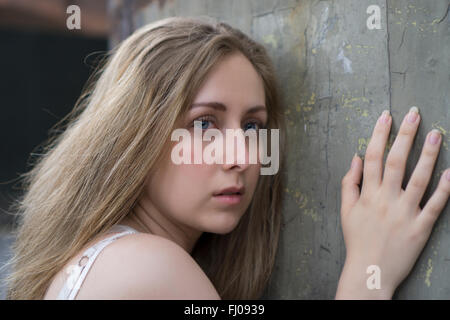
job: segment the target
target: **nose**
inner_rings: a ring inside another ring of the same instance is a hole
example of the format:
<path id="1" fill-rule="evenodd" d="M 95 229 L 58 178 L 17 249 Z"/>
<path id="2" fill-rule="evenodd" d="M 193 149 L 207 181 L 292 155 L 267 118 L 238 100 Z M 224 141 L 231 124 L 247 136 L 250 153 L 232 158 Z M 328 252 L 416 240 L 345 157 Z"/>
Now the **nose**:
<path id="1" fill-rule="evenodd" d="M 248 138 L 246 138 L 244 131 L 241 127 L 236 129 L 226 129 L 224 137 L 224 150 L 223 157 L 224 157 L 222 166 L 224 170 L 235 169 L 239 171 L 243 171 L 247 169 L 250 165 L 249 148 Z"/>

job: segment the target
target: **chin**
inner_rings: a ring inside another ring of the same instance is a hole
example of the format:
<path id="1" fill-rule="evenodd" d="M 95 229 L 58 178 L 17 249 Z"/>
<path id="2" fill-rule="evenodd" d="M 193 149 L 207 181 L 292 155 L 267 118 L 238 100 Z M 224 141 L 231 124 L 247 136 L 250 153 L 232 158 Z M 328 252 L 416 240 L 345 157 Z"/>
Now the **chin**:
<path id="1" fill-rule="evenodd" d="M 213 221 L 209 221 L 208 225 L 205 229 L 204 231 L 212 233 L 220 234 L 224 235 L 229 233 L 233 231 L 237 226 L 240 220 L 241 215 L 237 216 L 232 214 L 228 213 L 224 213 L 219 216 L 213 218 Z"/>

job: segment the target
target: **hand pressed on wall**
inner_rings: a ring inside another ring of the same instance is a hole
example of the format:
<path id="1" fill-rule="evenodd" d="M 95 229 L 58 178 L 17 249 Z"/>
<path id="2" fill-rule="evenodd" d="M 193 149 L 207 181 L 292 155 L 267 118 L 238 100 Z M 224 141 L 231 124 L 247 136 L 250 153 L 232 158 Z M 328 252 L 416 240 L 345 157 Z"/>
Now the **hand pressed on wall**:
<path id="1" fill-rule="evenodd" d="M 438 129 L 428 133 L 420 158 L 405 189 L 401 189 L 407 160 L 420 120 L 417 108 L 413 107 L 403 120 L 396 138 L 388 155 L 383 173 L 383 157 L 392 122 L 389 112 L 384 112 L 377 122 L 365 154 L 364 166 L 360 157 L 353 157 L 352 166 L 342 180 L 341 222 L 346 250 L 346 259 L 339 281 L 335 299 L 390 299 L 398 285 L 404 280 L 411 270 L 428 239 L 434 224 L 447 202 L 450 192 L 450 169 L 445 170 L 436 189 L 422 209 L 420 203 L 430 180 L 439 151 L 442 139 Z M 369 275 L 365 272 L 370 265 L 378 265 L 380 272 L 380 289 L 369 289 L 366 282 Z M 363 173 L 364 177 L 361 193 L 359 187 Z"/>

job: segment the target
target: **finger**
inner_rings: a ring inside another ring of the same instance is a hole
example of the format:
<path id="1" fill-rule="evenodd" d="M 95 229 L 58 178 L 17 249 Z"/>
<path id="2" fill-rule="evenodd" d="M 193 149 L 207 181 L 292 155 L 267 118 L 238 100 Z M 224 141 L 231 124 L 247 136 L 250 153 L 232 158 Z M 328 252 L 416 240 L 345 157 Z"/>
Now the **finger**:
<path id="1" fill-rule="evenodd" d="M 362 188 L 362 192 L 372 193 L 376 188 L 380 186 L 381 182 L 382 167 L 384 152 L 391 126 L 392 118 L 390 115 L 389 110 L 385 110 L 377 121 L 365 154 L 364 165 L 364 180 Z"/>
<path id="2" fill-rule="evenodd" d="M 407 202 L 411 204 L 414 208 L 418 207 L 424 194 L 430 180 L 440 148 L 441 140 L 442 142 L 440 131 L 435 129 L 428 133 L 428 134 L 418 162 L 416 166 L 405 190 L 404 197 L 407 197 Z"/>
<path id="3" fill-rule="evenodd" d="M 418 217 L 419 221 L 426 227 L 431 228 L 434 224 L 447 202 L 450 194 L 450 168 L 448 168 L 441 177 L 438 186 L 435 191 L 426 204 L 421 212 Z"/>
<path id="4" fill-rule="evenodd" d="M 386 164 L 382 183 L 389 193 L 396 194 L 400 192 L 404 175 L 407 159 L 415 137 L 420 119 L 417 107 L 411 107 L 409 113 L 404 117 L 397 136 L 393 144 L 386 160 Z"/>
<path id="5" fill-rule="evenodd" d="M 356 203 L 360 196 L 360 192 L 359 185 L 361 181 L 362 173 L 362 160 L 355 154 L 352 160 L 352 164 L 350 169 L 347 173 L 342 180 L 341 205 L 341 214 L 345 215 Z"/>

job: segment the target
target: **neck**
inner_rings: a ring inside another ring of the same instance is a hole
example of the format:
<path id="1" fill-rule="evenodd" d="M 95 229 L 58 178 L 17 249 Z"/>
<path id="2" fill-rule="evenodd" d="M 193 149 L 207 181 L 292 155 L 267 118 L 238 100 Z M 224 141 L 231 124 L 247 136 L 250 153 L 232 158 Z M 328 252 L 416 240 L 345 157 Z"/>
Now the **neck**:
<path id="1" fill-rule="evenodd" d="M 143 196 L 137 203 L 127 216 L 119 224 L 127 225 L 139 232 L 143 233 L 147 233 L 163 237 L 176 243 L 190 254 L 194 247 L 202 232 L 182 225 L 171 219 L 168 216 L 161 213 L 155 208 L 148 197 Z"/>

